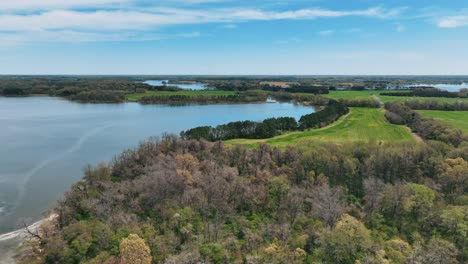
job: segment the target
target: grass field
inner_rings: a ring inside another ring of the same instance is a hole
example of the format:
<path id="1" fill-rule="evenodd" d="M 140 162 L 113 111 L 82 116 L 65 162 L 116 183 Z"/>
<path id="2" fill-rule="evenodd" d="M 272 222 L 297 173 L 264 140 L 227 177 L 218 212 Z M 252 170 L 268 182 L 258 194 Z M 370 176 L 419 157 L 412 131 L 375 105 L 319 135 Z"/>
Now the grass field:
<path id="1" fill-rule="evenodd" d="M 147 91 L 144 93 L 136 93 L 127 95 L 127 100 L 130 101 L 137 101 L 143 97 L 146 96 L 158 95 L 159 96 L 182 95 L 194 96 L 203 95 L 211 95 L 218 96 L 229 95 L 233 95 L 237 92 L 231 91 L 230 91 L 208 90 L 188 90 L 184 91 Z"/>
<path id="2" fill-rule="evenodd" d="M 392 92 L 392 91 L 371 91 L 367 90 L 365 91 L 330 91 L 330 93 L 324 96 L 335 99 L 368 99 L 373 96 L 377 96 L 382 102 L 404 102 L 410 100 L 414 100 L 433 101 L 453 103 L 453 102 L 462 101 L 468 102 L 468 98 L 453 98 L 431 97 L 415 97 L 393 96 L 383 96 L 379 93 L 388 92 Z M 398 91 L 393 91 L 394 92 Z"/>
<path id="3" fill-rule="evenodd" d="M 436 119 L 441 121 L 452 127 L 460 129 L 466 132 L 468 132 L 468 111 L 447 111 L 425 110 L 419 110 L 416 112 L 418 112 L 425 117 L 428 117 Z"/>
<path id="4" fill-rule="evenodd" d="M 350 108 L 350 113 L 340 119 L 329 126 L 319 129 L 315 129 L 306 131 L 289 133 L 268 139 L 261 139 L 257 140 L 241 139 L 228 140 L 225 144 L 244 144 L 250 146 L 254 146 L 260 143 L 266 143 L 275 146 L 284 147 L 290 144 L 296 144 L 305 141 L 316 141 L 342 143 L 353 142 L 361 142 L 365 143 L 372 142 L 395 142 L 410 141 L 414 140 L 408 128 L 402 126 L 392 125 L 387 122 L 381 109 L 367 108 Z"/>

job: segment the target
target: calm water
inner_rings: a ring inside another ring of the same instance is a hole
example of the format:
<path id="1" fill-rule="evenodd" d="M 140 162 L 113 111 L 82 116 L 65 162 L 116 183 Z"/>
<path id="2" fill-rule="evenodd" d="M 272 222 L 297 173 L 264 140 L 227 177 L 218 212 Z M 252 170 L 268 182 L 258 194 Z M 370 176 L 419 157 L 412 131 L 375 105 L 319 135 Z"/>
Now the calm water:
<path id="1" fill-rule="evenodd" d="M 297 118 L 314 110 L 312 108 L 288 103 L 276 103 L 231 105 L 203 105 L 181 106 L 141 105 L 136 103 L 114 104 L 80 104 L 50 97 L 0 98 L 0 234 L 16 228 L 16 224 L 24 220 L 31 222 L 40 218 L 42 212 L 51 207 L 56 200 L 75 182 L 81 178 L 84 165 L 108 161 L 116 154 L 127 148 L 135 147 L 141 141 L 153 136 L 160 136 L 165 132 L 178 134 L 182 130 L 203 125 L 215 125 L 238 120 L 262 120 L 269 117 L 290 116 Z"/>
<path id="2" fill-rule="evenodd" d="M 464 88 L 468 88 L 468 83 L 464 83 L 460 84 L 423 84 L 409 85 L 409 87 L 422 86 L 429 86 L 434 87 L 439 89 L 444 90 L 451 92 L 456 92 L 460 91 L 460 89 Z"/>
<path id="3" fill-rule="evenodd" d="M 207 86 L 205 84 L 201 83 L 180 84 L 178 84 L 180 83 L 172 83 L 168 84 L 165 84 L 169 86 L 174 86 L 182 89 L 191 90 L 203 90 L 207 89 Z M 159 86 L 166 85 L 162 82 L 166 82 L 168 81 L 160 80 L 150 80 L 143 82 L 145 83 L 154 86 Z"/>

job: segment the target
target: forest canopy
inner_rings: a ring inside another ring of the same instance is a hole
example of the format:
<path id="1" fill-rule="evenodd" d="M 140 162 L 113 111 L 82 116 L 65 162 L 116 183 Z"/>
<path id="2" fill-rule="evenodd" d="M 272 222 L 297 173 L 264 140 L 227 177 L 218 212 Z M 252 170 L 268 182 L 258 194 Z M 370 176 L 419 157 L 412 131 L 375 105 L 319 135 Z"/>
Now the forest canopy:
<path id="1" fill-rule="evenodd" d="M 282 150 L 263 145 L 255 149 L 247 149 L 241 146 L 225 147 L 221 141 L 213 143 L 201 140 L 183 140 L 170 135 L 161 140 L 144 142 L 136 149 L 128 150 L 117 156 L 111 163 L 87 168 L 83 180 L 75 184 L 56 207 L 57 219 L 41 227 L 40 239 L 33 240 L 16 258 L 22 263 L 127 263 L 131 260 L 141 263 L 419 263 L 462 263 L 467 260 L 468 182 L 468 146 L 466 141 L 457 148 L 440 142 L 394 144 L 342 145 L 311 143 Z"/>

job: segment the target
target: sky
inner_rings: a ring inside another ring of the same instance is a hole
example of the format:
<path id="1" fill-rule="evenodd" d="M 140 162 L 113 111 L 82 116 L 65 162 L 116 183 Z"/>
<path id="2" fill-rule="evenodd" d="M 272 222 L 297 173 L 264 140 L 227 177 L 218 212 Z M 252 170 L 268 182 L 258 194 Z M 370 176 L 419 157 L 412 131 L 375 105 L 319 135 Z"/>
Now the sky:
<path id="1" fill-rule="evenodd" d="M 274 75 L 468 75 L 468 2 L 464 0 L 390 0 L 386 1 L 366 0 L 294 0 L 160 0 L 156 1 L 144 0 L 0 0 L 0 74 L 141 74 L 156 75 L 161 74 Z"/>

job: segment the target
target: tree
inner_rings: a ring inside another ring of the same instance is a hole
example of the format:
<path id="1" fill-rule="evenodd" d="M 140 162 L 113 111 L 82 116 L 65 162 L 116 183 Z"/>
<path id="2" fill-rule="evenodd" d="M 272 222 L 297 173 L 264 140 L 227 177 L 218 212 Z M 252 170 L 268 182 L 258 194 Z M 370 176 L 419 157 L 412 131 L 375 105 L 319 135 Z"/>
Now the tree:
<path id="1" fill-rule="evenodd" d="M 443 172 L 438 176 L 442 184 L 442 190 L 452 202 L 457 196 L 465 194 L 468 190 L 468 161 L 466 161 L 460 157 L 455 159 L 446 159 L 443 165 Z"/>
<path id="2" fill-rule="evenodd" d="M 317 250 L 319 256 L 327 263 L 331 263 L 354 264 L 359 259 L 364 258 L 366 254 L 372 245 L 372 241 L 370 235 L 370 231 L 365 227 L 363 223 L 348 214 L 344 214 L 336 224 L 334 228 L 325 232 L 319 240 L 320 247 Z"/>
<path id="3" fill-rule="evenodd" d="M 410 264 L 454 264 L 459 263 L 456 258 L 458 253 L 457 248 L 453 244 L 448 241 L 441 239 L 437 238 L 433 238 L 425 245 L 420 244 L 415 247 L 412 254 L 409 258 L 407 263 Z"/>
<path id="4" fill-rule="evenodd" d="M 121 241 L 119 246 L 121 262 L 123 264 L 151 264 L 152 260 L 151 253 L 149 248 L 143 239 L 142 239 L 136 234 L 131 234 L 126 238 Z"/>
<path id="5" fill-rule="evenodd" d="M 415 220 L 423 220 L 430 213 L 432 208 L 434 204 L 435 196 L 435 192 L 429 188 L 423 185 L 413 183 L 409 183 L 404 185 L 404 189 L 406 196 L 403 203 L 403 208 L 406 212 L 411 214 Z"/>
<path id="6" fill-rule="evenodd" d="M 288 193 L 289 189 L 289 187 L 287 179 L 285 176 L 278 176 L 280 177 L 275 177 L 271 179 L 269 187 L 269 194 L 270 206 L 273 210 L 277 210 L 281 203 Z"/>
<path id="7" fill-rule="evenodd" d="M 411 252 L 411 247 L 406 241 L 402 240 L 399 238 L 395 238 L 385 242 L 385 250 L 387 258 L 393 263 L 398 264 L 402 264 L 406 263 L 406 261 Z"/>
<path id="8" fill-rule="evenodd" d="M 327 183 L 321 186 L 317 186 L 314 190 L 312 199 L 313 205 L 312 203 L 314 214 L 318 215 L 328 226 L 333 226 L 337 219 L 342 215 L 346 208 L 346 205 L 342 189 L 336 187 L 332 188 Z"/>
<path id="9" fill-rule="evenodd" d="M 444 231 L 453 242 L 462 250 L 461 254 L 462 260 L 468 259 L 468 206 L 451 206 L 442 211 L 441 217 L 441 225 Z"/>

